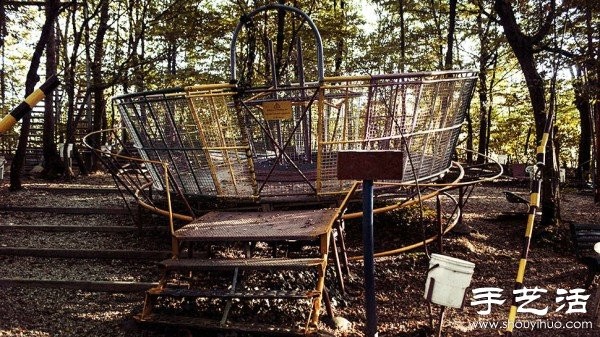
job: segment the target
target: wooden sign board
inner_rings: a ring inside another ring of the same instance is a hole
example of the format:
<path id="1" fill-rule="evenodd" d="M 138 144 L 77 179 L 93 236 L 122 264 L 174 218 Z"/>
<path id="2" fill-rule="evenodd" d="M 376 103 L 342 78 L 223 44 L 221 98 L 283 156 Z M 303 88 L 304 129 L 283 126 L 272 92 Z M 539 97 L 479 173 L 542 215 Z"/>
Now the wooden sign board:
<path id="1" fill-rule="evenodd" d="M 277 120 L 292 120 L 292 105 L 291 101 L 270 101 L 262 103 L 263 113 L 264 119 L 268 121 Z"/>
<path id="2" fill-rule="evenodd" d="M 403 176 L 404 163 L 403 158 L 403 152 L 398 150 L 372 150 L 370 151 L 339 151 L 337 161 L 337 177 L 341 180 L 345 179 L 352 180 L 401 180 Z"/>

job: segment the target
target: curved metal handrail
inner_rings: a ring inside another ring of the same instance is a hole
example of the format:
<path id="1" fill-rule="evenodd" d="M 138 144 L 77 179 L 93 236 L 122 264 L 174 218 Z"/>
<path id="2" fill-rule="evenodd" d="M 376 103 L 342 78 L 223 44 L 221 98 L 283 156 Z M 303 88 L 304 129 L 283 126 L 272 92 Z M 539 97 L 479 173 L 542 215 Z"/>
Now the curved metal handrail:
<path id="1" fill-rule="evenodd" d="M 457 176 L 451 183 L 420 183 L 416 182 L 390 183 L 381 182 L 376 184 L 383 186 L 436 188 L 432 191 L 421 195 L 417 198 L 407 199 L 391 205 L 374 209 L 374 214 L 387 212 L 414 205 L 441 195 L 449 197 L 454 203 L 456 207 L 452 214 L 452 219 L 441 234 L 443 236 L 452 230 L 459 221 L 462 211 L 455 198 L 447 193 L 450 190 L 493 180 L 499 177 L 503 172 L 502 166 L 496 161 L 486 155 L 485 157 L 499 168 L 496 174 L 470 181 L 462 181 L 465 175 L 465 169 L 460 163 L 453 161 L 451 165 L 459 171 Z M 89 136 L 105 132 L 114 132 L 124 128 L 116 128 L 92 132 L 83 138 L 84 145 L 98 154 L 144 164 L 157 164 L 163 167 L 165 183 L 165 192 L 167 200 L 167 210 L 163 209 L 146 202 L 141 194 L 143 190 L 152 186 L 155 181 L 150 181 L 136 188 L 133 194 L 138 205 L 156 214 L 169 217 L 170 235 L 174 235 L 174 219 L 190 222 L 195 217 L 173 212 L 169 182 L 169 172 L 168 163 L 127 156 L 100 149 L 95 148 L 88 143 Z M 395 255 L 415 249 L 432 242 L 438 238 L 440 234 L 437 234 L 421 241 L 397 248 L 376 253 L 374 257 L 381 257 Z M 340 217 L 343 221 L 362 217 L 362 212 L 346 213 Z M 357 188 L 360 182 L 355 182 L 347 193 L 344 202 L 345 204 Z M 349 260 L 360 260 L 363 256 L 352 256 Z M 465 149 L 458 150 L 470 151 Z"/>
<path id="2" fill-rule="evenodd" d="M 486 156 L 494 164 L 498 166 L 499 170 L 495 175 L 472 181 L 465 182 L 461 181 L 465 173 L 463 166 L 457 162 L 452 162 L 452 166 L 459 170 L 458 176 L 451 183 L 418 183 L 414 181 L 398 183 L 374 182 L 379 186 L 413 187 L 430 187 L 440 188 L 426 194 L 421 195 L 420 199 L 413 199 L 401 201 L 397 203 L 383 207 L 380 207 L 373 210 L 374 214 L 389 212 L 404 207 L 411 206 L 425 200 L 435 197 L 441 193 L 455 188 L 467 186 L 496 179 L 502 174 L 502 166 L 496 161 L 491 158 Z M 139 163 L 160 165 L 168 171 L 168 167 L 168 163 L 127 156 L 95 148 L 88 143 L 88 139 L 91 135 L 106 132 L 112 132 L 124 129 L 125 128 L 112 128 L 93 132 L 87 135 L 83 138 L 83 142 L 86 147 L 98 153 L 109 156 Z M 161 209 L 144 201 L 140 191 L 153 185 L 154 181 L 152 180 L 133 191 L 135 198 L 139 205 L 157 214 L 171 217 L 185 221 L 192 221 L 194 217 Z M 346 213 L 342 217 L 343 221 L 362 217 L 362 212 Z M 168 178 L 168 173 L 167 171 L 165 177 Z M 356 183 L 352 190 L 356 188 Z"/>
<path id="3" fill-rule="evenodd" d="M 411 206 L 442 194 L 446 195 L 455 203 L 454 220 L 448 223 L 447 228 L 440 234 L 443 236 L 452 230 L 458 222 L 462 211 L 455 198 L 446 193 L 451 189 L 464 187 L 496 179 L 502 175 L 503 171 L 502 166 L 495 160 L 486 155 L 482 155 L 498 167 L 498 172 L 492 176 L 481 178 L 476 180 L 463 182 L 461 181 L 464 176 L 464 168 L 457 161 L 452 164 L 459 166 L 460 174 L 453 182 L 444 184 L 440 183 L 419 184 L 420 187 L 443 187 L 440 189 L 421 196 L 420 200 L 418 199 L 413 199 L 388 206 L 375 209 L 372 213 L 382 213 L 405 207 Z M 382 257 L 400 254 L 423 246 L 424 245 L 432 242 L 437 239 L 440 235 L 435 235 L 421 241 L 394 249 L 388 250 L 374 254 L 374 257 Z M 362 212 L 345 214 L 342 219 L 347 220 L 362 217 Z M 417 186 L 414 181 L 409 183 L 391 184 L 381 183 L 381 185 L 412 186 Z M 351 256 L 348 260 L 361 260 L 363 256 Z M 459 148 L 459 150 L 475 153 L 475 151 Z"/>
<path id="4" fill-rule="evenodd" d="M 391 256 L 410 251 L 414 249 L 419 248 L 434 241 L 438 239 L 440 235 L 444 235 L 450 232 L 458 223 L 462 213 L 462 211 L 458 205 L 458 201 L 454 197 L 450 195 L 445 192 L 441 192 L 437 194 L 441 194 L 445 195 L 453 201 L 456 207 L 456 211 L 452 215 L 453 219 L 448 224 L 444 230 L 441 234 L 437 234 L 418 242 L 397 248 L 389 250 L 378 252 L 373 255 L 375 258 Z M 361 255 L 357 255 L 355 256 L 349 256 L 347 260 L 355 261 L 359 261 L 365 258 Z"/>
<path id="5" fill-rule="evenodd" d="M 154 183 L 151 179 L 148 183 L 142 185 L 138 188 L 135 188 L 134 195 L 135 198 L 138 203 L 145 208 L 158 214 L 168 216 L 169 220 L 169 228 L 172 236 L 174 233 L 174 218 L 192 221 L 191 217 L 178 214 L 173 212 L 170 191 L 169 164 L 165 162 L 149 160 L 127 156 L 126 156 L 96 148 L 89 144 L 88 140 L 91 136 L 107 132 L 114 132 L 125 128 L 114 128 L 110 129 L 106 129 L 92 132 L 83 137 L 82 141 L 85 146 L 99 155 L 106 155 L 114 158 L 118 158 L 139 163 L 161 165 L 163 169 L 167 204 L 167 211 L 143 202 L 139 194 L 144 189 L 150 186 Z"/>
<path id="6" fill-rule="evenodd" d="M 160 215 L 173 217 L 173 219 L 176 219 L 189 222 L 195 219 L 194 217 L 177 213 L 159 208 L 144 201 L 140 194 L 143 190 L 143 189 L 151 187 L 153 183 L 152 181 L 148 183 L 143 185 L 135 191 L 136 200 L 140 206 L 155 213 L 155 214 Z M 171 193 L 165 193 L 170 194 Z"/>
<path id="7" fill-rule="evenodd" d="M 174 88 L 169 88 L 153 90 L 143 91 L 131 93 L 126 93 L 118 95 L 112 96 L 109 101 L 120 100 L 130 98 L 134 98 L 139 97 L 157 95 L 164 95 L 183 94 L 185 93 L 184 88 L 180 87 L 172 87 Z"/>
<path id="8" fill-rule="evenodd" d="M 453 166 L 455 166 L 460 172 L 459 176 L 455 180 L 454 182 L 446 185 L 446 186 L 434 184 L 424 184 L 418 183 L 418 186 L 423 187 L 434 187 L 442 186 L 442 189 L 420 196 L 420 201 L 417 199 L 412 199 L 399 202 L 395 204 L 383 207 L 377 208 L 373 210 L 373 214 L 382 213 L 413 205 L 418 202 L 432 198 L 438 195 L 442 191 L 449 190 L 455 186 L 453 183 L 456 183 L 460 181 L 464 175 L 464 171 L 463 166 L 456 162 L 452 162 Z M 346 214 L 341 218 L 344 220 L 354 219 L 362 217 L 363 212 L 355 212 Z M 410 187 L 417 186 L 417 183 L 413 181 L 414 182 L 402 183 L 389 183 L 385 185 L 387 186 Z"/>
<path id="9" fill-rule="evenodd" d="M 290 6 L 278 4 L 268 4 L 254 10 L 248 14 L 241 17 L 239 22 L 234 31 L 230 48 L 230 63 L 231 83 L 236 83 L 237 79 L 236 58 L 236 46 L 237 38 L 242 28 L 247 22 L 251 21 L 251 18 L 261 12 L 269 10 L 283 10 L 295 13 L 303 18 L 309 25 L 313 33 L 316 44 L 318 79 L 321 83 L 324 79 L 324 67 L 323 46 L 320 34 L 315 24 L 309 16 L 298 8 Z"/>

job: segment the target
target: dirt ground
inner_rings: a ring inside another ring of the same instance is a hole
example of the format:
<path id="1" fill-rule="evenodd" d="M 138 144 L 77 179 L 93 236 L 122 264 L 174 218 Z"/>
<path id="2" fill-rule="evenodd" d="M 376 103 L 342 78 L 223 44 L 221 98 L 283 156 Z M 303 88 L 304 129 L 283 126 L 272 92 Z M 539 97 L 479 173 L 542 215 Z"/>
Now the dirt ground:
<path id="1" fill-rule="evenodd" d="M 464 211 L 464 222 L 471 228 L 470 232 L 461 234 L 452 232 L 443 239 L 443 254 L 472 262 L 476 265 L 471 285 L 467 292 L 463 309 L 446 309 L 442 330 L 443 336 L 488 336 L 501 335 L 509 310 L 525 228 L 524 206 L 507 203 L 502 192 L 508 187 L 488 185 L 476 187 Z M 132 327 L 131 316 L 142 308 L 143 294 L 103 294 L 75 291 L 3 287 L 0 292 L 0 336 L 124 336 L 141 335 L 140 331 Z M 572 300 L 560 298 L 556 290 L 563 289 L 569 291 L 583 287 L 587 269 L 575 259 L 568 233 L 568 224 L 564 221 L 559 227 L 551 228 L 551 235 L 535 228 L 525 276 L 524 287 L 547 290 L 526 307 L 537 309 L 549 308 L 545 314 L 518 313 L 515 336 L 598 336 L 600 331 L 590 313 L 596 298 L 595 293 L 598 281 L 581 295 L 592 295 L 584 300 L 587 313 L 566 313 Z M 425 251 L 421 248 L 396 256 L 376 259 L 376 287 L 379 336 L 425 336 L 432 331 L 431 318 L 436 329 L 440 307 L 434 303 L 430 317 L 427 301 L 423 299 L 428 261 Z M 335 330 L 323 323 L 323 330 L 337 336 L 362 336 L 364 328 L 362 261 L 351 261 L 350 266 L 352 276 L 346 279 L 347 294 L 343 295 L 337 290 L 334 276 L 327 277 L 335 312 L 351 324 L 344 330 Z M 594 204 L 592 196 L 567 188 L 561 193 L 562 220 L 580 223 L 600 223 L 600 207 Z M 375 222 L 376 250 L 387 250 L 423 240 L 420 230 L 400 225 L 379 224 Z M 25 203 L 29 205 L 64 202 L 64 195 L 36 191 L 32 186 L 47 183 L 37 180 L 27 181 L 28 190 L 21 192 L 8 192 L 6 178 L 0 187 L 0 205 Z M 15 272 L 14 257 L 0 256 L 4 277 L 49 278 L 44 268 L 78 269 L 73 263 L 52 263 L 32 259 Z M 114 267 L 116 280 L 158 281 L 158 273 L 148 264 L 121 265 L 113 261 L 101 267 L 102 278 L 110 278 L 110 270 Z M 492 304 L 488 315 L 480 314 L 487 305 L 472 305 L 473 295 L 472 290 L 486 287 L 500 288 L 502 304 Z M 0 246 L 41 246 L 49 240 L 42 234 L 35 240 L 2 230 L 0 234 Z M 360 229 L 358 223 L 347 223 L 347 240 L 350 255 L 360 255 Z M 0 211 L 0 225 L 41 222 L 26 214 Z M 140 247 L 149 246 L 168 249 L 168 238 L 146 236 L 140 239 L 129 238 Z M 119 203 L 118 197 L 105 197 L 76 201 L 89 205 L 114 205 Z M 110 184 L 108 177 L 88 177 L 75 180 L 80 186 Z M 132 219 L 106 216 L 101 221 L 103 225 L 128 225 Z M 68 223 L 74 221 L 63 216 L 41 216 L 43 224 Z M 525 188 L 509 187 L 512 192 L 526 194 Z M 440 252 L 436 244 L 431 244 L 427 253 Z M 75 242 L 86 245 L 84 237 Z M 90 226 L 92 219 L 82 220 Z M 73 241 L 58 237 L 58 241 Z"/>
<path id="2" fill-rule="evenodd" d="M 483 336 L 500 335 L 504 328 L 492 328 L 492 324 L 502 327 L 507 319 L 526 225 L 525 206 L 508 203 L 502 193 L 507 187 L 479 186 L 474 191 L 465 208 L 464 220 L 471 228 L 470 234 L 459 234 L 452 232 L 444 238 L 443 254 L 472 262 L 476 265 L 471 285 L 466 294 L 465 304 L 462 309 L 446 309 L 442 332 L 444 336 Z M 586 313 L 566 313 L 566 307 L 558 310 L 561 305 L 567 303 L 556 294 L 557 289 L 569 290 L 582 288 L 587 274 L 586 268 L 575 260 L 566 221 L 600 224 L 600 208 L 593 203 L 593 197 L 579 194 L 576 190 L 564 189 L 561 200 L 563 222 L 559 227 L 551 229 L 552 235 L 535 228 L 524 281 L 525 288 L 540 288 L 548 291 L 525 308 L 548 309 L 546 314 L 517 313 L 515 336 L 597 336 L 600 332 L 590 313 L 595 302 L 596 285 L 582 294 L 591 296 L 586 301 Z M 378 259 L 376 263 L 376 282 L 380 336 L 419 336 L 431 331 L 427 301 L 423 299 L 428 261 L 422 248 L 402 255 Z M 500 300 L 505 300 L 502 305 L 492 304 L 489 315 L 477 313 L 486 309 L 486 305 L 470 305 L 473 300 L 472 289 L 491 287 L 503 289 Z M 354 322 L 354 329 L 361 332 L 364 312 L 358 305 L 340 309 L 340 314 Z M 349 284 L 353 295 L 358 299 L 362 294 L 362 279 L 357 278 Z M 440 306 L 432 305 L 434 324 L 436 328 Z M 526 195 L 527 191 L 523 188 L 509 188 L 511 192 Z M 358 263 L 352 265 L 355 275 L 360 275 L 362 265 Z M 439 252 L 436 244 L 430 246 L 430 253 Z M 395 240 L 391 235 L 382 235 L 390 240 Z M 401 237 L 403 233 L 398 231 L 397 236 Z M 413 240 L 419 241 L 419 234 Z"/>

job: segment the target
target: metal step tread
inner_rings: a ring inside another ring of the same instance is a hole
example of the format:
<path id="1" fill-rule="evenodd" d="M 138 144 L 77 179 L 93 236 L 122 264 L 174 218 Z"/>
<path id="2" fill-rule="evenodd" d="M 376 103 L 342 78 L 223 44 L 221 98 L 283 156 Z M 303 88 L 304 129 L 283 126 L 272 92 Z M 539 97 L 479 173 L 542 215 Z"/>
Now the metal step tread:
<path id="1" fill-rule="evenodd" d="M 234 331 L 246 333 L 257 333 L 270 335 L 287 336 L 306 336 L 312 334 L 307 334 L 304 329 L 292 328 L 266 324 L 248 323 L 231 323 L 221 324 L 219 321 L 203 318 L 161 314 L 151 314 L 143 316 L 139 315 L 134 316 L 135 320 L 141 323 L 161 325 L 166 325 L 190 328 L 227 331 Z"/>
<path id="2" fill-rule="evenodd" d="M 185 297 L 202 298 L 224 298 L 257 299 L 275 298 L 296 299 L 307 299 L 317 297 L 321 294 L 316 290 L 252 290 L 236 291 L 232 292 L 227 290 L 209 289 L 211 290 L 199 289 L 165 288 L 156 287 L 147 291 L 147 295 L 156 296 Z"/>
<path id="3" fill-rule="evenodd" d="M 337 210 L 332 208 L 324 208 L 326 209 L 259 212 L 249 212 L 213 211 L 201 216 L 183 227 L 175 231 L 174 236 L 180 241 L 230 242 L 235 241 L 271 241 L 294 240 L 313 240 L 330 231 L 337 214 Z"/>
<path id="4" fill-rule="evenodd" d="M 277 269 L 304 269 L 323 265 L 324 261 L 322 258 L 299 258 L 295 259 L 285 258 L 259 258 L 219 259 L 202 259 L 188 258 L 186 259 L 173 259 L 165 260 L 159 263 L 159 267 L 168 270 L 183 270 L 187 271 L 202 270 L 230 270 L 234 268 L 262 270 Z"/>

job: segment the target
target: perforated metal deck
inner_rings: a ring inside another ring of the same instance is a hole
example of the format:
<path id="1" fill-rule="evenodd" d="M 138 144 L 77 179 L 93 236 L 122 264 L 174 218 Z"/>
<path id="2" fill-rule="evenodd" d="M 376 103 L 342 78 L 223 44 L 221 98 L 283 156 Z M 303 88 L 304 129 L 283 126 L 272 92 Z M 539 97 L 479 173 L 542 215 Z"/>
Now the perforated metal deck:
<path id="1" fill-rule="evenodd" d="M 233 292 L 226 290 L 206 290 L 184 289 L 162 288 L 153 288 L 148 291 L 148 295 L 159 296 L 166 296 L 184 298 L 234 298 L 257 299 L 306 299 L 320 296 L 320 292 L 313 290 L 265 290 L 239 291 Z"/>
<path id="2" fill-rule="evenodd" d="M 336 209 L 321 209 L 317 210 L 263 212 L 210 212 L 185 226 L 175 232 L 175 237 L 180 241 L 267 241 L 290 240 L 311 240 L 329 232 L 336 217 Z"/>
<path id="3" fill-rule="evenodd" d="M 181 271 L 224 270 L 232 270 L 233 268 L 261 270 L 272 269 L 305 269 L 309 267 L 320 266 L 324 263 L 321 258 L 298 258 L 294 259 L 282 258 L 263 258 L 259 259 L 171 259 L 163 261 L 158 266 L 168 271 L 174 270 Z"/>

